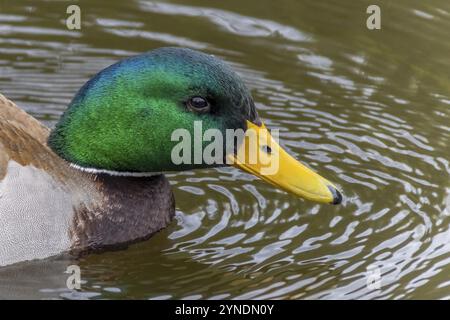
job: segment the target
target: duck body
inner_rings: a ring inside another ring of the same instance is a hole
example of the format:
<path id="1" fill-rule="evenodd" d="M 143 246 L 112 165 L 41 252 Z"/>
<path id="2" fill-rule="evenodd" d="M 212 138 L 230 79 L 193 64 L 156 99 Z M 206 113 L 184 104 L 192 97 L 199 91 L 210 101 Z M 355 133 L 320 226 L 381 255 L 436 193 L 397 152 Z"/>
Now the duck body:
<path id="1" fill-rule="evenodd" d="M 91 174 L 72 168 L 67 162 L 56 155 L 46 144 L 50 130 L 0 94 L 0 266 L 26 260 L 46 258 L 66 251 L 75 252 L 106 247 L 147 238 L 167 225 L 174 215 L 174 199 L 169 183 L 163 174 L 146 177 L 114 177 L 104 174 Z"/>

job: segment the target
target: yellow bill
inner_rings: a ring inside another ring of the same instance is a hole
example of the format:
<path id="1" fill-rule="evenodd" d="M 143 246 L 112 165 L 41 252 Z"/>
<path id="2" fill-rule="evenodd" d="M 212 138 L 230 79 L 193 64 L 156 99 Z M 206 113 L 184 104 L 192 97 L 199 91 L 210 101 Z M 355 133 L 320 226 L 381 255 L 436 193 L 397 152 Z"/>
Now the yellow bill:
<path id="1" fill-rule="evenodd" d="M 229 154 L 227 162 L 266 181 L 286 191 L 303 198 L 321 203 L 338 204 L 342 203 L 342 195 L 332 183 L 296 160 L 281 148 L 263 124 L 259 126 L 247 121 L 248 127 L 244 138 L 236 154 Z"/>

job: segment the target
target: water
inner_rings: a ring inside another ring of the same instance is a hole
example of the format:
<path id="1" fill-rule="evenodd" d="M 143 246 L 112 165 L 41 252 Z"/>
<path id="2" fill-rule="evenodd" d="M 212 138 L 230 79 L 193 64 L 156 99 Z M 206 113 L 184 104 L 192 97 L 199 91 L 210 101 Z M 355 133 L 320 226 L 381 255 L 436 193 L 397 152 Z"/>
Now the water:
<path id="1" fill-rule="evenodd" d="M 347 197 L 341 206 L 319 205 L 301 200 L 275 189 L 259 180 L 234 168 L 204 170 L 170 175 L 177 202 L 177 217 L 170 226 L 149 240 L 118 251 L 90 255 L 75 261 L 65 256 L 0 268 L 0 298 L 124 298 L 165 299 L 169 298 L 216 299 L 248 298 L 253 299 L 450 298 L 450 128 L 448 120 L 450 116 L 450 3 L 446 1 L 377 1 L 382 11 L 382 30 L 370 32 L 365 26 L 369 1 L 226 1 L 205 2 L 200 0 L 159 2 L 133 0 L 114 3 L 110 1 L 79 1 L 82 12 L 82 31 L 69 31 L 65 27 L 67 1 L 47 2 L 1 0 L 0 5 L 0 91 L 49 126 L 53 125 L 76 91 L 90 76 L 121 58 L 162 46 L 184 46 L 209 52 L 228 61 L 243 77 L 254 95 L 260 115 L 269 127 L 280 128 L 281 144 L 292 153 L 338 185 Z M 67 290 L 65 269 L 68 264 L 79 264 L 82 272 L 82 291 L 74 292 Z"/>

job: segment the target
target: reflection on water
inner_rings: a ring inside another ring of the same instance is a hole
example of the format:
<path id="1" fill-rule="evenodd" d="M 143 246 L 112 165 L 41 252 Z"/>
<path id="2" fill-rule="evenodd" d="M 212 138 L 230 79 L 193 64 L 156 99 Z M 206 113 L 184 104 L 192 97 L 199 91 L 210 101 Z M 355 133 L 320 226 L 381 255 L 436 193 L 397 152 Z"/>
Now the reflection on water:
<path id="1" fill-rule="evenodd" d="M 80 2 L 83 18 L 82 31 L 68 31 L 64 24 L 66 3 L 55 3 L 3 0 L 0 4 L 0 91 L 48 125 L 53 125 L 75 92 L 90 76 L 121 58 L 162 46 L 183 46 L 206 51 L 225 59 L 241 74 L 252 91 L 260 114 L 271 128 L 280 128 L 281 143 L 291 152 L 337 184 L 347 194 L 343 205 L 334 207 L 310 203 L 286 194 L 234 168 L 170 174 L 177 201 L 177 216 L 171 226 L 151 239 L 124 250 L 87 256 L 75 261 L 64 257 L 0 268 L 0 297 L 73 298 L 208 298 L 212 299 L 235 298 L 325 298 L 450 298 L 450 166 L 449 162 L 450 126 L 450 67 L 449 52 L 450 4 L 444 1 L 381 1 L 382 31 L 368 31 L 365 26 L 367 1 L 341 1 L 234 1 L 207 3 L 196 0 L 177 2 L 130 1 L 119 3 L 100 1 Z M 81 292 L 70 292 L 65 286 L 67 275 L 63 273 L 67 265 L 75 263 L 81 266 L 83 283 Z"/>

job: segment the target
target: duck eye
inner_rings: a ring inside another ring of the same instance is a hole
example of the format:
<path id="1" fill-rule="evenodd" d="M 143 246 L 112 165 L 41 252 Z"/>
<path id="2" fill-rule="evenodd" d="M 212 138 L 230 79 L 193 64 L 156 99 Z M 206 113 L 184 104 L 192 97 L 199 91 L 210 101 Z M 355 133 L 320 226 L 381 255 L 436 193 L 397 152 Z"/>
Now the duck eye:
<path id="1" fill-rule="evenodd" d="M 195 96 L 195 97 L 190 98 L 187 103 L 188 108 L 193 111 L 200 112 L 205 113 L 203 112 L 208 112 L 210 109 L 210 105 L 208 101 L 204 98 L 199 96 Z"/>

